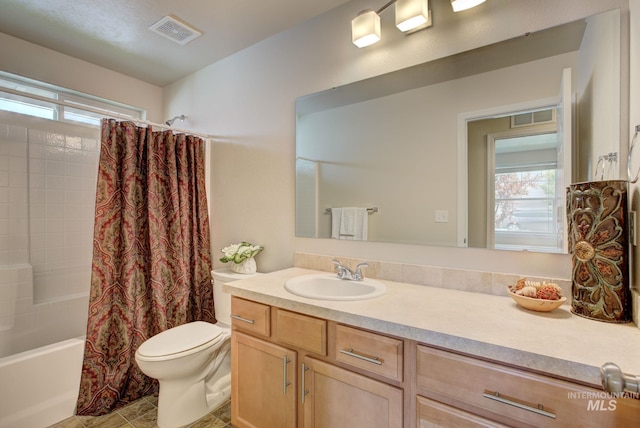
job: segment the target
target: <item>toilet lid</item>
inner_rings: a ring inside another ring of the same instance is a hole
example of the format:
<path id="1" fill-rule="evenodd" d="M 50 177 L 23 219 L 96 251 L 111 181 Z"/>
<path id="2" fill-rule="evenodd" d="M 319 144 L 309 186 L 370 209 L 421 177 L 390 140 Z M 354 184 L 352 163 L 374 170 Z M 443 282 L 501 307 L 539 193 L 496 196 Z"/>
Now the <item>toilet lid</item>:
<path id="1" fill-rule="evenodd" d="M 152 357 L 160 357 L 185 352 L 208 343 L 215 340 L 223 335 L 223 330 L 213 324 L 201 321 L 197 321 L 175 327 L 162 332 L 152 337 L 139 346 L 137 351 L 141 356 Z"/>

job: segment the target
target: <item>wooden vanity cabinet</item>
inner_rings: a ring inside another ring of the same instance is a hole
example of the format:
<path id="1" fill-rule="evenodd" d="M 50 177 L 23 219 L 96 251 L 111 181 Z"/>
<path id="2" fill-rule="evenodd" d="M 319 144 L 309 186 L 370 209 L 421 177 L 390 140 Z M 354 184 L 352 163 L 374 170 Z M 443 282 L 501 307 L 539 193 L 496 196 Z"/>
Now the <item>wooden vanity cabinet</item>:
<path id="1" fill-rule="evenodd" d="M 396 380 L 403 378 L 402 340 L 331 323 L 325 320 L 238 298 L 232 297 L 232 424 L 237 428 L 303 427 L 308 428 L 359 427 L 376 428 L 400 428 L 405 426 L 405 398 L 402 384 Z M 346 349 L 351 355 L 340 353 L 340 349 Z M 335 357 L 342 354 L 344 361 L 340 361 Z M 374 362 L 366 362 L 362 357 Z"/>
<path id="2" fill-rule="evenodd" d="M 232 422 L 235 428 L 303 428 L 365 427 L 369 428 L 484 427 L 618 427 L 637 426 L 640 422 L 640 400 L 628 398 L 611 399 L 601 390 L 493 362 L 342 324 L 251 301 L 232 297 Z"/>

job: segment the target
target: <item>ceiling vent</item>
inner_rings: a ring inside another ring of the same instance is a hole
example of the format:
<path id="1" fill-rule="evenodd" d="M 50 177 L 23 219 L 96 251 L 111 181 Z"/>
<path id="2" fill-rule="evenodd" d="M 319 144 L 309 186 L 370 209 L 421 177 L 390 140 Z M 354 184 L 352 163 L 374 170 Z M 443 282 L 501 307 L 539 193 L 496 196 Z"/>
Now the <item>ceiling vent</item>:
<path id="1" fill-rule="evenodd" d="M 149 27 L 150 30 L 175 42 L 181 45 L 184 45 L 203 34 L 172 16 L 166 16 Z"/>

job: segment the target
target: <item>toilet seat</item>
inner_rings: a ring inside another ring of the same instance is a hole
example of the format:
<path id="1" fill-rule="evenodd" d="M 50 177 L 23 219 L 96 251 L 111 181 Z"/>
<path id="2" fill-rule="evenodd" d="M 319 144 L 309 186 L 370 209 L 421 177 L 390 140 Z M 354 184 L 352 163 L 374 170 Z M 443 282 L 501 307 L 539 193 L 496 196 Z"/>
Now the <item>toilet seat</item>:
<path id="1" fill-rule="evenodd" d="M 148 361 L 157 360 L 164 360 L 178 358 L 199 352 L 203 349 L 211 347 L 218 343 L 222 344 L 230 335 L 229 331 L 207 322 L 200 321 L 196 321 L 172 328 L 162 332 L 152 337 L 139 346 L 136 352 L 136 357 L 140 359 Z"/>

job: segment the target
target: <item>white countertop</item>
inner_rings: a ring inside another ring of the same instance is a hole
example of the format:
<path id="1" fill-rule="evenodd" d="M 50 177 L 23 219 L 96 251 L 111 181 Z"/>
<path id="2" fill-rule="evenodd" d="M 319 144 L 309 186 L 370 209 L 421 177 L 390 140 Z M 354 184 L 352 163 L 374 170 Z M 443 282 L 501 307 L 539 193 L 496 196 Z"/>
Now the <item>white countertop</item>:
<path id="1" fill-rule="evenodd" d="M 594 385 L 600 385 L 600 366 L 607 362 L 614 362 L 626 373 L 640 375 L 640 329 L 634 324 L 612 324 L 584 318 L 571 314 L 569 304 L 549 313 L 532 312 L 521 308 L 509 297 L 498 296 L 381 280 L 387 287 L 387 293 L 379 298 L 357 301 L 334 301 L 303 298 L 290 293 L 282 286 L 288 278 L 311 273 L 329 273 L 299 268 L 291 268 L 229 283 L 223 288 L 232 295 L 327 319 L 503 362 Z"/>

